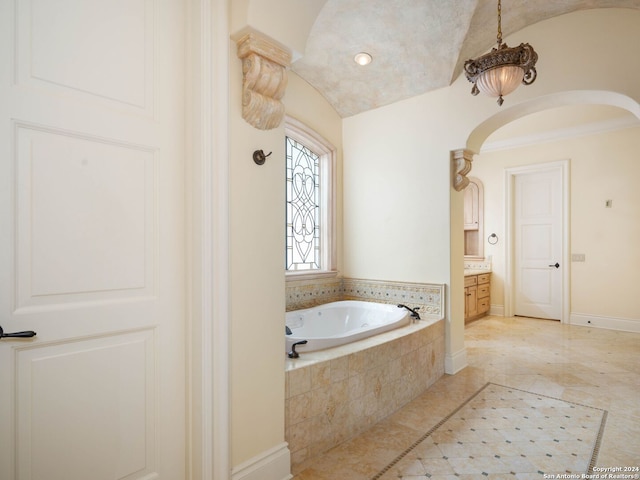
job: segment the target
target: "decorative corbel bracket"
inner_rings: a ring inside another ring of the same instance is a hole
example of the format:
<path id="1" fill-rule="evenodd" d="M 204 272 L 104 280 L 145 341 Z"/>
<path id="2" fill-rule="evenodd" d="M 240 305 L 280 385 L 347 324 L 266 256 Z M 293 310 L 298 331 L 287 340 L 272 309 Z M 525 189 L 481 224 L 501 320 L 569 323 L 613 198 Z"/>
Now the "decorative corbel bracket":
<path id="1" fill-rule="evenodd" d="M 453 186 L 456 191 L 461 191 L 469 184 L 469 180 L 466 175 L 470 172 L 472 168 L 473 153 L 472 151 L 463 149 L 452 151 L 451 158 L 453 165 Z"/>
<path id="2" fill-rule="evenodd" d="M 237 41 L 238 51 L 238 57 L 242 59 L 243 79 L 242 106 L 242 116 L 251 125 L 261 130 L 268 130 L 278 127 L 284 118 L 284 104 L 280 101 L 284 95 L 287 84 L 287 68 L 291 62 L 291 53 L 270 39 L 253 31 L 244 35 Z"/>

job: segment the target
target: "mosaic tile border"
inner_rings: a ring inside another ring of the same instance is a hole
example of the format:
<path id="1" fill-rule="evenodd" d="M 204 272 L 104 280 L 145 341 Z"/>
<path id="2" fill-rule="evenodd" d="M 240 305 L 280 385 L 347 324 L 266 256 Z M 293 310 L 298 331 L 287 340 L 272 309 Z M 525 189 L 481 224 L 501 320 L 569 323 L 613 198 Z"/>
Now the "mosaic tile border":
<path id="1" fill-rule="evenodd" d="M 491 386 L 495 386 L 507 389 L 511 391 L 517 391 L 536 396 L 563 402 L 567 404 L 595 410 L 602 412 L 600 424 L 591 453 L 591 455 L 585 475 L 592 475 L 596 463 L 608 413 L 607 410 L 561 399 L 546 395 L 498 384 L 492 382 L 488 382 L 466 400 L 413 443 L 386 466 L 370 479 L 373 480 L 378 480 L 410 453 L 424 441 L 433 434 L 448 421 L 452 419 L 457 413 L 470 403 L 487 388 Z"/>
<path id="2" fill-rule="evenodd" d="M 427 284 L 403 282 L 392 282 L 344 278 L 344 299 L 351 299 L 375 301 L 394 304 L 405 303 L 414 306 L 420 306 L 420 315 L 428 315 L 441 316 L 444 310 L 444 286 L 439 284 Z"/>
<path id="3" fill-rule="evenodd" d="M 491 272 L 492 268 L 492 263 L 490 262 L 476 261 L 465 261 L 464 266 L 465 269 L 484 270 L 488 271 L 486 272 Z"/>
<path id="4" fill-rule="evenodd" d="M 304 281 L 288 281 L 286 287 L 286 311 L 308 308 L 318 305 L 332 302 L 342 300 L 344 290 L 342 278 L 331 278 L 329 279 L 320 279 Z"/>

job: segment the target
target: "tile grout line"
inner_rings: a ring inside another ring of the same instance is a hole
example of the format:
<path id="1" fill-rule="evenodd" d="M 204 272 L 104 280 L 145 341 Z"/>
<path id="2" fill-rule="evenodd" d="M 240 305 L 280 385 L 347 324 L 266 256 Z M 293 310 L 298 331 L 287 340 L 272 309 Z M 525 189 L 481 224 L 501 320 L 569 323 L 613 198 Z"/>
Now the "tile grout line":
<path id="1" fill-rule="evenodd" d="M 596 439 L 592 452 L 591 460 L 588 467 L 586 474 L 589 475 L 593 474 L 593 470 L 598 456 L 601 442 L 604 434 L 604 430 L 607 418 L 608 412 L 605 410 L 603 410 L 603 416 L 601 422 L 600 428 L 598 433 Z"/>
<path id="2" fill-rule="evenodd" d="M 388 471 L 427 438 L 441 426 L 471 401 L 492 383 L 488 382 L 467 399 L 454 410 L 442 419 L 422 436 L 401 453 L 391 462 L 375 475 L 371 480 L 377 480 Z"/>

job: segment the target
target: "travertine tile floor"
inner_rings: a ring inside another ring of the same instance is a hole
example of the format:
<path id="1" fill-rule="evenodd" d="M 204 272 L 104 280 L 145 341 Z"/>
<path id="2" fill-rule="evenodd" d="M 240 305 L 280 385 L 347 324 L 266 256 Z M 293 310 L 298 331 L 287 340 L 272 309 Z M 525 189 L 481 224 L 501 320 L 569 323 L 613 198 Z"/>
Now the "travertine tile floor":
<path id="1" fill-rule="evenodd" d="M 545 478 L 542 474 L 520 473 L 513 475 L 464 470 L 451 472 L 445 464 L 440 475 L 436 467 L 444 459 L 423 460 L 431 469 L 427 475 L 419 469 L 412 471 L 405 468 L 420 455 L 417 447 L 394 467 L 382 472 L 387 466 L 488 382 L 600 409 L 608 412 L 596 463 L 598 467 L 640 467 L 640 334 L 566 325 L 557 322 L 537 319 L 493 317 L 489 316 L 466 325 L 465 338 L 469 366 L 454 376 L 445 375 L 424 394 L 368 431 L 322 455 L 309 467 L 295 476 L 295 480 L 367 480 L 372 478 L 413 480 L 426 478 L 439 479 Z M 567 472 L 576 466 L 564 465 Z M 438 429 L 439 436 L 447 433 Z"/>

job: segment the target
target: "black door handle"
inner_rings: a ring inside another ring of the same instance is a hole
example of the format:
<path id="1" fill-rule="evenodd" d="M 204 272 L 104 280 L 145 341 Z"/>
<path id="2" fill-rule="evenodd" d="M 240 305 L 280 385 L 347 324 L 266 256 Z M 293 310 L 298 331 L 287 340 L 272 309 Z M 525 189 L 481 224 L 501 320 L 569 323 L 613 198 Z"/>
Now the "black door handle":
<path id="1" fill-rule="evenodd" d="M 3 338 L 30 338 L 36 336 L 36 332 L 32 331 L 26 331 L 9 333 L 5 333 L 2 327 L 0 325 L 0 339 Z"/>
<path id="2" fill-rule="evenodd" d="M 547 266 L 552 267 L 559 268 L 560 264 L 559 266 L 559 263 L 556 262 L 554 265 L 549 265 Z"/>

